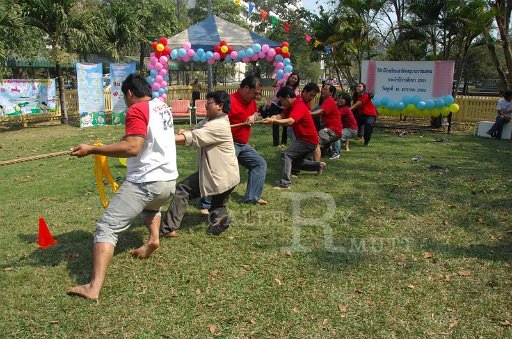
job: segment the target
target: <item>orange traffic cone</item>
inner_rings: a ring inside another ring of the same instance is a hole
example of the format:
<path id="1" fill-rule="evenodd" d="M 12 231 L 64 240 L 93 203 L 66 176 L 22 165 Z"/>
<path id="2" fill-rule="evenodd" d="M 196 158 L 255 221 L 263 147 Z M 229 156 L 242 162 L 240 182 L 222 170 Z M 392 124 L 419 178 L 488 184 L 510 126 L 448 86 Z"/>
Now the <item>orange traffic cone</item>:
<path id="1" fill-rule="evenodd" d="M 40 217 L 39 220 L 38 244 L 40 248 L 48 248 L 54 245 L 54 244 L 58 242 L 53 238 L 43 217 Z"/>

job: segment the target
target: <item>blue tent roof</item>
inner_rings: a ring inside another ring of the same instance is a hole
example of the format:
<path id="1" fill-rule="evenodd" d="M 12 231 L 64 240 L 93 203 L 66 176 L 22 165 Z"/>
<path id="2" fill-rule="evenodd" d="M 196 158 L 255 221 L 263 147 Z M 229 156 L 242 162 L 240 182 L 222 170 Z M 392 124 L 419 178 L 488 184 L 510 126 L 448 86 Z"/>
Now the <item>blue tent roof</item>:
<path id="1" fill-rule="evenodd" d="M 249 31 L 216 16 L 213 15 L 200 22 L 179 33 L 168 40 L 169 47 L 173 49 L 182 47 L 183 43 L 190 42 L 194 50 L 201 48 L 207 51 L 213 51 L 214 46 L 219 44 L 222 40 L 226 41 L 228 45 L 235 50 L 250 48 L 253 44 L 258 43 L 261 45 L 266 44 L 273 48 L 281 45 L 281 44 Z"/>

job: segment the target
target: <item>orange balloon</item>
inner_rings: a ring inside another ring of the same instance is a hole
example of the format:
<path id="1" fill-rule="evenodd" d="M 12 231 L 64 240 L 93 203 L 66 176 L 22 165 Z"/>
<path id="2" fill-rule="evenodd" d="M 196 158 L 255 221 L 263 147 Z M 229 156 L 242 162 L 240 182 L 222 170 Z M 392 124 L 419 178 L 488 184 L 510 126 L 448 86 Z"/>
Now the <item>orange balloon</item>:
<path id="1" fill-rule="evenodd" d="M 288 53 L 289 49 L 288 46 L 283 46 L 282 49 L 283 54 L 284 53 Z"/>
<path id="2" fill-rule="evenodd" d="M 156 47 L 157 51 L 162 52 L 164 50 L 165 46 L 163 44 L 159 43 L 158 43 Z"/>

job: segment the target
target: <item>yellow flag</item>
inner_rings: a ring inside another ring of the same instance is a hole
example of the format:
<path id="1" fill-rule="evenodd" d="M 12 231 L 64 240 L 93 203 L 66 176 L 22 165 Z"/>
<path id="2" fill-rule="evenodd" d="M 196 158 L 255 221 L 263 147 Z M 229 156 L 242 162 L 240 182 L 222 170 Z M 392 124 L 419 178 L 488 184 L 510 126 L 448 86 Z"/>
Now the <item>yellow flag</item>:
<path id="1" fill-rule="evenodd" d="M 316 48 L 321 42 L 316 39 L 315 38 L 314 47 Z"/>
<path id="2" fill-rule="evenodd" d="M 234 0 L 234 3 L 239 6 L 241 2 L 241 0 Z"/>
<path id="3" fill-rule="evenodd" d="M 115 181 L 110 171 L 108 164 L 108 157 L 100 155 L 95 155 L 94 158 L 95 163 L 94 164 L 94 174 L 96 181 L 97 189 L 100 199 L 105 209 L 108 205 L 108 201 L 106 197 L 104 188 L 103 177 L 105 177 L 107 182 L 110 184 L 114 192 L 118 191 L 119 185 Z M 102 145 L 98 141 L 95 145 L 96 146 Z"/>

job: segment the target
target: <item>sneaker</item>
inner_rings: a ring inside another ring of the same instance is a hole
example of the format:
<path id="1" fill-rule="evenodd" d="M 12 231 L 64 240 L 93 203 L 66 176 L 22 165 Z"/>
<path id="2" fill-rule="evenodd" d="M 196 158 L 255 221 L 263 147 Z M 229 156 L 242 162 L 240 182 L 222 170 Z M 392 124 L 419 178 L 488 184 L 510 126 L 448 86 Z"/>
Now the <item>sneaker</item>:
<path id="1" fill-rule="evenodd" d="M 325 162 L 320 162 L 320 168 L 317 172 L 318 177 L 319 176 L 322 175 L 323 171 L 324 168 L 328 166 L 327 165 Z"/>
<path id="2" fill-rule="evenodd" d="M 332 153 L 334 154 L 328 159 L 333 160 L 335 160 L 339 158 L 340 158 L 340 154 L 336 153 Z"/>
<path id="3" fill-rule="evenodd" d="M 231 222 L 232 218 L 228 215 L 226 215 L 216 218 L 214 222 L 208 226 L 207 232 L 213 235 L 219 235 L 225 231 L 229 226 Z"/>

